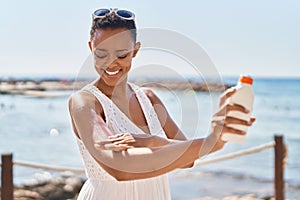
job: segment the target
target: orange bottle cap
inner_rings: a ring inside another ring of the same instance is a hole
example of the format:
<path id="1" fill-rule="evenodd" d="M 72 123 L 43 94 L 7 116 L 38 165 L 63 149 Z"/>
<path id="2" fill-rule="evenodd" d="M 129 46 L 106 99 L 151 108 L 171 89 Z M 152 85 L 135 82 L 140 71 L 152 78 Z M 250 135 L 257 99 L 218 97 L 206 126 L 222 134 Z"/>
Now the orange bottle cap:
<path id="1" fill-rule="evenodd" d="M 241 76 L 240 75 L 239 82 L 244 83 L 251 84 L 252 86 L 253 80 L 250 76 Z"/>

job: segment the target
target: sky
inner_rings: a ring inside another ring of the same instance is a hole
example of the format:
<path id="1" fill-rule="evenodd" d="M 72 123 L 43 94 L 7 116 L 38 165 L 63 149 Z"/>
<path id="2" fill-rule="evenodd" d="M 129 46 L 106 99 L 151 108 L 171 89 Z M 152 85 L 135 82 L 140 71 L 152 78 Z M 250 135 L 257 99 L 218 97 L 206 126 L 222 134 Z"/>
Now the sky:
<path id="1" fill-rule="evenodd" d="M 134 12 L 136 16 L 136 21 L 138 29 L 151 28 L 156 28 L 173 31 L 186 37 L 203 48 L 214 64 L 219 73 L 223 76 L 235 76 L 246 73 L 253 76 L 274 77 L 300 77 L 300 1 L 259 0 L 243 1 L 234 0 L 218 1 L 189 0 L 185 1 L 157 0 L 88 0 L 54 0 L 50 1 L 40 0 L 28 0 L 24 1 L 18 0 L 1 0 L 0 15 L 0 77 L 9 76 L 28 75 L 77 74 L 90 53 L 87 43 L 89 39 L 89 31 L 91 23 L 91 13 L 98 8 L 125 8 Z"/>

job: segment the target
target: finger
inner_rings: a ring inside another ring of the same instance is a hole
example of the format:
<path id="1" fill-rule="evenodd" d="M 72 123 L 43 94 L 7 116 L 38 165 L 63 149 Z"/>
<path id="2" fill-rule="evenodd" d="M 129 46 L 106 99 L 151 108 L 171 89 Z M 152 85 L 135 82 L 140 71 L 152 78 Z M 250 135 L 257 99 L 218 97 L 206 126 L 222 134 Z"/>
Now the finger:
<path id="1" fill-rule="evenodd" d="M 122 133 L 123 134 L 119 134 L 109 137 L 108 138 L 109 141 L 114 142 L 118 141 L 127 140 L 130 138 L 134 139 L 132 138 L 134 137 L 130 134 Z"/>
<path id="2" fill-rule="evenodd" d="M 134 135 L 129 134 L 125 134 L 124 139 L 127 140 L 135 140 L 133 136 Z"/>
<path id="3" fill-rule="evenodd" d="M 124 140 L 125 139 L 122 135 L 121 137 L 115 138 L 109 138 L 108 141 L 110 141 L 112 143 Z"/>
<path id="4" fill-rule="evenodd" d="M 118 134 L 112 135 L 107 138 L 109 139 L 113 139 L 121 137 L 125 134 L 124 133 L 120 133 Z"/>
<path id="5" fill-rule="evenodd" d="M 245 135 L 246 133 L 246 132 L 241 130 L 235 129 L 231 127 L 229 127 L 225 125 L 223 129 L 222 130 L 222 134 L 226 133 L 230 133 L 240 135 Z"/>
<path id="6" fill-rule="evenodd" d="M 128 140 L 123 140 L 115 142 L 112 143 L 116 145 L 125 144 L 132 144 L 136 141 L 133 139 L 126 139 Z"/>
<path id="7" fill-rule="evenodd" d="M 227 103 L 225 107 L 226 109 L 227 114 L 229 111 L 239 111 L 247 114 L 248 113 L 250 112 L 248 109 L 243 106 L 242 105 L 229 103 L 228 105 Z"/>
<path id="8" fill-rule="evenodd" d="M 219 104 L 220 106 L 224 104 L 228 98 L 232 96 L 236 91 L 236 88 L 234 87 L 232 87 L 228 89 L 220 96 L 220 104 Z"/>
<path id="9" fill-rule="evenodd" d="M 135 138 L 129 133 L 119 133 L 121 134 L 112 135 L 114 136 L 110 136 L 107 138 L 111 141 L 116 141 L 123 140 L 129 138 Z"/>
<path id="10" fill-rule="evenodd" d="M 238 111 L 246 114 L 250 111 L 241 105 L 237 104 L 227 103 L 220 107 L 220 108 L 214 115 L 218 116 L 222 115 L 226 115 L 231 111 Z"/>
<path id="11" fill-rule="evenodd" d="M 111 141 L 113 143 L 122 143 L 135 142 L 135 138 L 129 133 L 122 133 L 124 134 L 119 134 L 119 138 L 118 136 L 116 137 L 112 137 L 108 140 Z"/>
<path id="12" fill-rule="evenodd" d="M 224 123 L 225 125 L 234 124 L 249 126 L 253 125 L 252 124 L 252 122 L 250 121 L 248 121 L 241 119 L 233 117 L 231 117 L 227 116 L 224 121 Z"/>

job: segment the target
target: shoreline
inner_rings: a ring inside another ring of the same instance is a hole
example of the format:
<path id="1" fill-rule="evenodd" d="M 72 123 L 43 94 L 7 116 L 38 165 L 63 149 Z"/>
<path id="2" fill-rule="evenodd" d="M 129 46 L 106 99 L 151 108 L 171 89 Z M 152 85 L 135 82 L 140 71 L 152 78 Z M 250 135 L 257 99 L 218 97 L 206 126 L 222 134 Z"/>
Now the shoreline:
<path id="1" fill-rule="evenodd" d="M 14 80 L 0 81 L 0 94 L 11 94 L 22 95 L 47 97 L 55 96 L 59 96 L 59 94 L 54 95 L 53 92 L 58 92 L 79 90 L 80 89 L 90 82 L 90 80 L 80 80 L 76 81 L 63 79 L 55 79 L 53 80 L 41 80 L 37 81 L 31 80 Z M 231 86 L 231 85 L 214 82 L 205 82 L 191 81 L 185 82 L 181 81 L 161 80 L 151 80 L 147 81 L 130 81 L 139 86 L 148 87 L 163 90 L 190 90 L 206 92 L 222 92 Z"/>

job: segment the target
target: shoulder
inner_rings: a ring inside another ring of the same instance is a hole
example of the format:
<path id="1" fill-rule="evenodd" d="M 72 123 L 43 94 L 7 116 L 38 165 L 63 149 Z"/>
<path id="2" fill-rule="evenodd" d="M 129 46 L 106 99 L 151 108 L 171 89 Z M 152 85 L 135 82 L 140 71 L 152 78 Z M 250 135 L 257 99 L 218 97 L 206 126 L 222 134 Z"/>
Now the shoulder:
<path id="1" fill-rule="evenodd" d="M 83 90 L 79 90 L 71 95 L 68 100 L 69 111 L 71 112 L 75 112 L 83 110 L 89 108 L 94 108 L 96 104 L 97 101 L 95 96 L 88 92 Z"/>
<path id="2" fill-rule="evenodd" d="M 141 88 L 142 90 L 146 95 L 154 106 L 156 104 L 162 104 L 160 105 L 164 104 L 162 102 L 156 94 L 149 88 Z"/>

